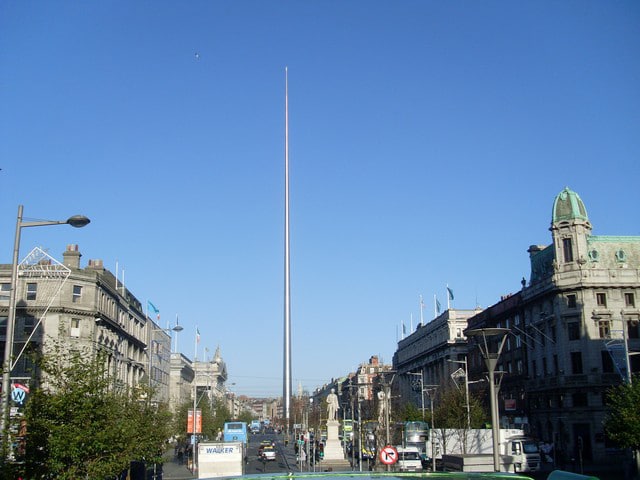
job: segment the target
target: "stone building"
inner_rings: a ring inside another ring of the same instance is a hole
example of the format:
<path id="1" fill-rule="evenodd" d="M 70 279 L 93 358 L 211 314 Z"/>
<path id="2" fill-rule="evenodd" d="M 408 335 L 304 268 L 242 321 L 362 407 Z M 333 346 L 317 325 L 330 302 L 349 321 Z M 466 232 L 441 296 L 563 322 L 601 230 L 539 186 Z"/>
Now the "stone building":
<path id="1" fill-rule="evenodd" d="M 420 408 L 423 408 L 420 382 L 425 386 L 436 385 L 444 387 L 446 383 L 451 381 L 450 374 L 461 366 L 447 361 L 463 359 L 467 350 L 467 341 L 462 332 L 467 328 L 467 319 L 478 313 L 480 309 L 469 310 L 455 309 L 448 309 L 430 322 L 418 325 L 417 329 L 409 335 L 398 342 L 397 349 L 393 357 L 393 368 L 398 376 L 394 382 L 394 391 L 398 392 L 404 399 L 419 400 Z"/>
<path id="2" fill-rule="evenodd" d="M 131 388 L 137 385 L 148 385 L 154 388 L 154 401 L 167 402 L 170 398 L 171 337 L 168 329 L 163 329 L 148 316 L 147 309 L 124 284 L 105 268 L 102 260 L 89 260 L 86 267 L 81 267 L 80 261 L 82 256 L 77 245 L 68 245 L 61 263 L 39 248 L 35 248 L 20 262 L 16 290 L 16 311 L 13 349 L 15 365 L 11 373 L 12 381 L 25 382 L 32 386 L 41 380 L 26 350 L 41 349 L 46 352 L 55 340 L 73 349 L 105 354 L 108 372 L 112 375 L 115 388 Z M 0 296 L 0 337 L 3 356 L 7 340 L 6 336 L 11 278 L 11 265 L 0 265 L 0 291 L 6 294 Z"/>
<path id="3" fill-rule="evenodd" d="M 510 329 L 508 340 L 500 359 L 499 368 L 505 372 L 499 400 L 502 422 L 508 420 L 513 412 L 527 414 L 532 435 L 555 444 L 555 449 L 570 457 L 580 454 L 584 460 L 602 462 L 608 458 L 608 444 L 603 426 L 606 412 L 606 390 L 627 378 L 629 363 L 633 372 L 640 371 L 639 358 L 628 353 L 640 350 L 640 342 L 638 298 L 640 294 L 640 237 L 605 236 L 593 235 L 586 208 L 578 194 L 566 188 L 554 199 L 550 231 L 552 243 L 547 246 L 534 245 L 529 248 L 531 271 L 529 282 L 523 281 L 522 290 L 469 320 L 469 328 L 497 327 Z M 476 349 L 470 348 L 469 364 L 472 372 L 481 373 L 484 367 Z"/>
<path id="4" fill-rule="evenodd" d="M 151 322 L 146 316 L 141 303 L 112 273 L 105 269 L 101 260 L 90 260 L 85 268 L 80 267 L 81 254 L 77 245 L 68 245 L 61 264 L 38 248 L 34 249 L 20 264 L 16 292 L 16 316 L 13 352 L 16 357 L 26 344 L 30 348 L 45 348 L 54 339 L 69 344 L 70 348 L 84 348 L 94 352 L 100 351 L 106 355 L 107 367 L 112 374 L 116 385 L 122 387 L 132 387 L 142 381 L 148 370 L 148 348 Z M 33 382 L 38 380 L 28 355 L 21 355 L 11 373 L 12 378 Z M 0 317 L 2 321 L 3 349 L 6 345 L 6 324 L 9 306 L 8 296 L 0 298 Z M 11 282 L 11 265 L 0 265 L 0 283 L 3 291 L 9 292 Z M 60 270 L 62 264 L 67 269 L 63 279 L 61 274 L 49 275 L 54 270 Z"/>
<path id="5" fill-rule="evenodd" d="M 487 395 L 487 383 L 472 383 L 486 378 L 486 365 L 474 337 L 467 337 L 468 330 L 498 328 L 508 331 L 497 367 L 499 424 L 506 428 L 523 428 L 536 438 L 553 443 L 555 450 L 570 459 L 580 454 L 585 461 L 604 462 L 611 459 L 611 449 L 603 428 L 606 412 L 606 392 L 612 386 L 626 380 L 631 372 L 640 372 L 640 338 L 638 297 L 640 293 L 640 236 L 594 236 L 586 208 L 578 194 L 566 188 L 554 198 L 551 221 L 551 243 L 546 246 L 534 245 L 528 248 L 531 270 L 529 281 L 523 278 L 521 290 L 502 297 L 499 302 L 483 310 L 461 312 L 450 310 L 399 342 L 393 363 L 398 375 L 398 386 L 402 397 L 419 404 L 420 398 L 415 389 L 415 373 L 420 373 L 425 383 L 445 388 L 453 371 L 466 361 L 467 377 L 478 392 Z M 497 351 L 499 337 L 489 337 L 488 344 L 492 353 Z"/>

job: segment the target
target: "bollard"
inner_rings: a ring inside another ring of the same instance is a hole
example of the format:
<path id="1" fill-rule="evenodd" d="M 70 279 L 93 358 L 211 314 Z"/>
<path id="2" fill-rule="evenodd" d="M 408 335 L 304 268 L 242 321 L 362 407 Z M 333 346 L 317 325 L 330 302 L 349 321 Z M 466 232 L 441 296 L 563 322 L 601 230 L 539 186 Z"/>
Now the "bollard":
<path id="1" fill-rule="evenodd" d="M 599 480 L 598 477 L 579 474 L 560 470 L 554 470 L 548 475 L 547 480 Z"/>

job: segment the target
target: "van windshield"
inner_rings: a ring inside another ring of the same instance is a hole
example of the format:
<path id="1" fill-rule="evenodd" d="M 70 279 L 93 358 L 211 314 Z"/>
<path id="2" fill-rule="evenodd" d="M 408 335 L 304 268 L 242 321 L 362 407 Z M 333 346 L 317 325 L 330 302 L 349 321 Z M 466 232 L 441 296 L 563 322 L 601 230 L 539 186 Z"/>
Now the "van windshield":
<path id="1" fill-rule="evenodd" d="M 400 459 L 405 460 L 420 460 L 420 455 L 416 452 L 401 452 L 400 455 Z"/>

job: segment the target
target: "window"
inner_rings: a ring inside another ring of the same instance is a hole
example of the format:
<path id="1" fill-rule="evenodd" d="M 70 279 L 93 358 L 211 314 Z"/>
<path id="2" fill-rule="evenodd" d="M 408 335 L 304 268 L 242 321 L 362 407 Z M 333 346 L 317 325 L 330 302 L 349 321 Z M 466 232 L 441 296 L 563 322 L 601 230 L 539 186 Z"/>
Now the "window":
<path id="1" fill-rule="evenodd" d="M 571 352 L 571 358 L 572 374 L 582 374 L 583 372 L 582 357 L 582 353 L 580 352 Z"/>
<path id="2" fill-rule="evenodd" d="M 564 262 L 572 262 L 573 260 L 572 242 L 571 238 L 564 238 L 562 242 L 563 246 Z"/>
<path id="3" fill-rule="evenodd" d="M 518 359 L 516 362 L 517 373 L 519 374 L 523 374 L 523 363 L 521 359 Z"/>
<path id="4" fill-rule="evenodd" d="M 614 366 L 611 355 L 610 354 L 607 350 L 602 350 L 601 353 L 602 372 L 605 373 L 613 373 L 614 371 Z"/>
<path id="5" fill-rule="evenodd" d="M 580 324 L 577 322 L 571 322 L 567 324 L 567 328 L 568 338 L 570 340 L 579 340 L 580 338 Z"/>
<path id="6" fill-rule="evenodd" d="M 35 325 L 35 318 L 31 316 L 27 316 L 29 317 L 24 317 L 23 326 L 23 330 L 25 335 L 29 335 L 33 332 Z"/>
<path id="7" fill-rule="evenodd" d="M 6 336 L 7 321 L 7 317 L 5 316 L 1 317 L 0 318 L 0 335 Z"/>
<path id="8" fill-rule="evenodd" d="M 634 293 L 629 292 L 625 292 L 627 293 L 624 293 L 625 306 L 630 307 L 635 307 L 635 302 Z"/>
<path id="9" fill-rule="evenodd" d="M 9 283 L 1 283 L 0 286 L 0 301 L 4 300 L 8 301 L 10 296 L 11 284 Z"/>
<path id="10" fill-rule="evenodd" d="M 532 360 L 532 374 L 534 377 L 537 376 L 537 368 L 536 361 L 534 360 Z"/>
<path id="11" fill-rule="evenodd" d="M 596 293 L 596 302 L 599 307 L 606 307 L 607 305 L 607 301 L 606 294 L 604 293 Z"/>
<path id="12" fill-rule="evenodd" d="M 623 251 L 625 250 L 618 250 L 616 253 L 616 258 L 618 262 L 624 262 L 626 259 L 626 253 Z"/>
<path id="13" fill-rule="evenodd" d="M 589 259 L 595 262 L 598 261 L 599 257 L 599 253 L 597 250 L 593 249 L 588 252 Z"/>
<path id="14" fill-rule="evenodd" d="M 598 322 L 599 336 L 600 338 L 605 339 L 610 338 L 610 321 L 608 320 L 599 320 Z"/>
<path id="15" fill-rule="evenodd" d="M 572 396 L 573 407 L 584 407 L 588 406 L 588 398 L 586 393 L 574 393 Z"/>
<path id="16" fill-rule="evenodd" d="M 37 292 L 37 283 L 27 283 L 27 290 L 26 299 L 29 300 L 36 300 Z"/>
<path id="17" fill-rule="evenodd" d="M 556 326 L 554 325 L 550 325 L 550 329 L 551 339 L 553 340 L 554 344 L 557 340 Z"/>
<path id="18" fill-rule="evenodd" d="M 553 362 L 554 372 L 557 376 L 559 373 L 559 369 L 558 358 L 557 354 L 554 354 L 553 357 Z"/>
<path id="19" fill-rule="evenodd" d="M 547 360 L 546 358 L 542 358 L 543 374 L 544 376 L 548 376 L 548 373 Z"/>
<path id="20" fill-rule="evenodd" d="M 636 339 L 640 338 L 640 323 L 637 318 L 631 320 L 627 320 L 627 324 L 628 328 L 627 327 L 628 338 L 631 339 Z"/>
<path id="21" fill-rule="evenodd" d="M 576 299 L 576 295 L 574 294 L 570 294 L 566 296 L 567 300 L 567 307 L 570 308 L 576 308 L 577 304 Z"/>
<path id="22" fill-rule="evenodd" d="M 74 285 L 73 288 L 72 302 L 74 303 L 78 303 L 81 299 L 82 293 L 82 286 L 78 285 Z"/>

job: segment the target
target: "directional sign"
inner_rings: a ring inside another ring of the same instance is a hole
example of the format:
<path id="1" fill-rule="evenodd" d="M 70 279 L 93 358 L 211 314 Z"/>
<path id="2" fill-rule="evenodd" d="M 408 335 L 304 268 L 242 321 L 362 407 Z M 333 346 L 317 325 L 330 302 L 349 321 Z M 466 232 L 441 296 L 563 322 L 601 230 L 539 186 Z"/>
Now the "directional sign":
<path id="1" fill-rule="evenodd" d="M 394 446 L 388 445 L 381 449 L 379 454 L 379 458 L 382 463 L 386 465 L 391 465 L 396 463 L 399 457 L 397 449 Z"/>

